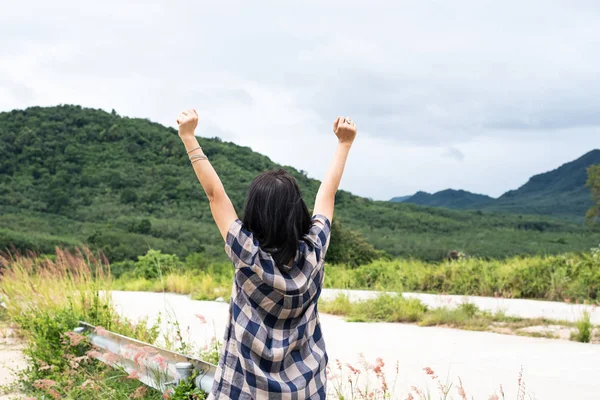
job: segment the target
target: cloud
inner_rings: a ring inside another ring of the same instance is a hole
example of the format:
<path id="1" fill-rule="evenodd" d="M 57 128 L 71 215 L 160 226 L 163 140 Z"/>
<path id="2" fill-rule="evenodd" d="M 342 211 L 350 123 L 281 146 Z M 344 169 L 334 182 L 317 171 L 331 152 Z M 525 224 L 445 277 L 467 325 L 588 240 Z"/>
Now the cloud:
<path id="1" fill-rule="evenodd" d="M 446 157 L 454 159 L 458 161 L 463 161 L 465 158 L 465 154 L 458 149 L 454 147 L 450 147 L 446 149 L 442 155 L 444 157 Z"/>
<path id="2" fill-rule="evenodd" d="M 365 145 L 353 151 L 343 186 L 363 195 L 383 199 L 421 189 L 433 191 L 453 186 L 496 195 L 527 179 L 531 170 L 511 158 L 527 148 L 536 173 L 557 166 L 596 146 L 600 117 L 600 80 L 596 79 L 600 56 L 596 38 L 600 36 L 600 7 L 592 0 L 563 3 L 505 1 L 413 2 L 310 1 L 301 3 L 243 2 L 197 2 L 156 0 L 124 3 L 116 0 L 84 4 L 75 0 L 10 2 L 0 16 L 0 109 L 69 103 L 118 111 L 121 115 L 138 116 L 174 126 L 174 117 L 182 108 L 197 107 L 205 130 L 265 153 L 276 161 L 303 169 L 318 179 L 327 166 L 335 140 L 330 133 L 332 120 L 338 115 L 349 115 L 359 124 L 359 141 Z M 439 173 L 439 167 L 453 171 L 450 177 Z M 498 156 L 505 168 L 493 169 Z"/>

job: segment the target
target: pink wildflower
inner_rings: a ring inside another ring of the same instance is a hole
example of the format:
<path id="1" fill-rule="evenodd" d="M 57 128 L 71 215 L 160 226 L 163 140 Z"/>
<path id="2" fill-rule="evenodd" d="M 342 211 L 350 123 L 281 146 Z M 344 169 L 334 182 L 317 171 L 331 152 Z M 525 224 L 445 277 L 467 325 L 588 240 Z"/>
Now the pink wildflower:
<path id="1" fill-rule="evenodd" d="M 65 335 L 69 339 L 70 345 L 70 347 L 74 347 L 77 346 L 83 342 L 87 339 L 86 336 L 79 334 L 75 332 L 66 332 Z"/>
<path id="2" fill-rule="evenodd" d="M 163 356 L 157 355 L 154 359 L 159 365 L 162 369 L 166 369 L 168 366 L 168 364 L 166 360 Z"/>
<path id="3" fill-rule="evenodd" d="M 83 389 L 85 389 L 89 387 L 91 389 L 96 389 L 97 386 L 96 385 L 93 380 L 88 379 L 82 383 L 80 387 Z"/>
<path id="4" fill-rule="evenodd" d="M 39 366 L 40 364 L 39 370 L 42 371 L 48 370 L 52 370 L 56 367 L 53 365 L 49 365 L 43 361 L 42 360 L 38 360 Z"/>
<path id="5" fill-rule="evenodd" d="M 463 400 L 467 400 L 466 392 L 465 391 L 463 386 L 462 381 L 460 377 L 458 377 L 459 382 L 458 391 L 459 394 Z"/>
<path id="6" fill-rule="evenodd" d="M 386 382 L 385 375 L 383 374 L 380 375 L 381 383 L 381 389 L 383 393 L 387 393 L 388 389 L 387 380 Z"/>
<path id="7" fill-rule="evenodd" d="M 131 398 L 136 399 L 144 398 L 147 392 L 147 388 L 145 386 L 141 386 L 137 388 L 135 392 L 130 395 Z"/>
<path id="8" fill-rule="evenodd" d="M 81 362 L 84 361 L 88 360 L 88 356 L 87 355 L 83 355 L 85 356 L 75 357 L 69 360 L 70 365 L 72 369 L 77 369 L 80 365 Z"/>
<path id="9" fill-rule="evenodd" d="M 499 398 L 497 394 L 494 394 L 490 396 L 489 399 L 490 400 L 499 400 Z"/>
<path id="10" fill-rule="evenodd" d="M 373 367 L 373 371 L 378 375 L 382 373 L 382 368 L 384 365 L 382 358 L 378 357 L 376 360 L 376 365 Z"/>
<path id="11" fill-rule="evenodd" d="M 137 370 L 132 370 L 126 378 L 127 379 L 139 379 L 140 377 L 140 376 Z"/>
<path id="12" fill-rule="evenodd" d="M 108 331 L 104 328 L 100 326 L 97 326 L 94 331 L 97 335 L 102 336 L 107 336 L 109 335 L 109 331 Z"/>
<path id="13" fill-rule="evenodd" d="M 101 357 L 102 355 L 99 351 L 95 350 L 90 350 L 86 353 L 88 356 L 88 357 L 97 359 Z"/>
<path id="14" fill-rule="evenodd" d="M 411 386 L 412 391 L 413 391 L 418 395 L 420 399 L 425 399 L 425 397 L 423 393 L 420 389 L 415 386 Z"/>
<path id="15" fill-rule="evenodd" d="M 40 379 L 35 381 L 34 380 L 33 386 L 38 389 L 41 390 L 47 390 L 57 384 L 54 380 L 48 379 Z"/>
<path id="16" fill-rule="evenodd" d="M 353 367 L 351 364 L 348 363 L 346 364 L 347 366 L 354 375 L 358 375 L 362 372 L 358 369 Z"/>
<path id="17" fill-rule="evenodd" d="M 141 349 L 133 356 L 133 360 L 136 364 L 140 365 L 142 361 L 146 359 L 147 357 L 147 356 L 146 352 L 142 349 Z"/>
<path id="18" fill-rule="evenodd" d="M 202 325 L 203 324 L 207 322 L 204 316 L 200 314 L 195 314 L 195 316 L 199 321 Z"/>
<path id="19" fill-rule="evenodd" d="M 121 361 L 121 356 L 115 353 L 108 351 L 105 354 L 104 352 L 103 358 L 106 363 L 111 365 L 114 364 L 119 363 L 117 362 Z"/>

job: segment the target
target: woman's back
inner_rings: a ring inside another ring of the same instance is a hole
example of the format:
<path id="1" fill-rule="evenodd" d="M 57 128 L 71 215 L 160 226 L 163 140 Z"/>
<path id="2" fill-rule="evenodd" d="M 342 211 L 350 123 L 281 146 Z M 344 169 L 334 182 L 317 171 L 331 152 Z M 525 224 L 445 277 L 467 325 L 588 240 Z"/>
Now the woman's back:
<path id="1" fill-rule="evenodd" d="M 276 265 L 270 252 L 263 250 L 253 234 L 244 228 L 238 219 L 232 224 L 227 235 L 225 249 L 235 265 L 235 279 L 230 306 L 230 318 L 225 334 L 225 346 L 211 395 L 218 399 L 227 398 L 236 399 L 253 398 L 324 399 L 326 394 L 325 375 L 327 356 L 318 318 L 317 305 L 324 277 L 323 263 L 330 237 L 330 221 L 322 215 L 315 215 L 308 232 L 298 243 L 298 250 L 291 265 Z"/>
<path id="2" fill-rule="evenodd" d="M 349 118 L 338 117 L 333 124 L 333 130 L 338 139 L 338 145 L 330 165 L 317 193 L 312 219 L 296 181 L 292 175 L 282 170 L 264 172 L 254 179 L 248 191 L 243 224 L 239 218 L 218 176 L 198 142 L 194 132 L 198 122 L 198 113 L 191 108 L 178 115 L 179 133 L 195 172 L 206 193 L 214 219 L 225 242 L 225 249 L 235 267 L 235 276 L 223 349 L 210 398 L 219 399 L 325 399 L 327 355 L 318 317 L 317 304 L 324 278 L 323 266 L 330 235 L 330 222 L 333 217 L 335 197 L 349 152 L 356 135 L 356 125 Z"/>

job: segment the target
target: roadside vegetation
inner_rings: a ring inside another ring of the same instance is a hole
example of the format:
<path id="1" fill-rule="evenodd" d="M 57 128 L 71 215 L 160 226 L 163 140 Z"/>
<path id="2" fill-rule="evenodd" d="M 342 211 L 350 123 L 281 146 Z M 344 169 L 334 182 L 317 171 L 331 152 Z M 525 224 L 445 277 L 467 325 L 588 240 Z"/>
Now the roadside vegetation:
<path id="1" fill-rule="evenodd" d="M 595 327 L 591 324 L 589 313 L 585 312 L 581 318 L 575 322 L 553 320 L 541 318 L 521 318 L 508 316 L 502 311 L 493 313 L 479 309 L 475 304 L 465 302 L 454 308 L 448 307 L 430 308 L 417 299 L 403 297 L 401 293 L 392 295 L 383 293 L 372 299 L 352 301 L 344 294 L 340 294 L 332 300 L 326 301 L 321 300 L 319 304 L 320 312 L 343 316 L 350 322 L 392 322 L 415 323 L 421 326 L 435 326 L 480 331 L 490 331 L 498 333 L 559 339 L 551 332 L 536 330 L 531 331 L 524 328 L 533 327 L 559 326 L 570 331 L 570 340 L 585 342 L 590 342 L 593 338 Z"/>
<path id="2" fill-rule="evenodd" d="M 515 257 L 504 260 L 486 260 L 461 256 L 456 260 L 432 263 L 415 260 L 378 260 L 356 267 L 345 265 L 326 265 L 325 288 L 360 289 L 399 292 L 407 291 L 512 298 L 537 299 L 598 304 L 600 297 L 600 248 L 593 248 L 587 253 L 550 256 Z M 212 300 L 219 298 L 228 299 L 233 277 L 233 269 L 228 261 L 212 261 L 199 254 L 192 254 L 182 260 L 175 255 L 162 253 L 151 249 L 146 255 L 138 257 L 137 261 L 128 261 L 112 264 L 112 274 L 116 277 L 113 288 L 121 290 L 169 292 L 189 294 L 195 299 Z"/>
<path id="3" fill-rule="evenodd" d="M 29 399 L 129 399 L 134 398 L 163 399 L 162 393 L 148 387 L 122 370 L 113 368 L 94 359 L 91 354 L 96 351 L 83 335 L 75 334 L 73 330 L 81 320 L 148 343 L 155 343 L 161 334 L 158 322 L 143 320 L 133 323 L 115 312 L 109 296 L 103 295 L 104 291 L 111 288 L 111 281 L 106 262 L 87 251 L 71 253 L 58 250 L 54 259 L 30 257 L 0 257 L 0 295 L 5 305 L 2 317 L 19 328 L 18 332 L 25 344 L 23 351 L 29 366 L 18 374 L 18 381 L 9 388 L 3 388 L 4 392 L 19 391 Z M 183 395 L 172 399 L 187 399 L 192 397 Z M 204 395 L 192 398 L 201 399 Z"/>
<path id="4" fill-rule="evenodd" d="M 105 329 L 152 344 L 158 342 L 173 350 L 197 356 L 212 363 L 217 363 L 221 344 L 214 340 L 201 349 L 183 341 L 176 321 L 171 322 L 173 329 L 161 330 L 161 320 L 131 322 L 117 314 L 106 291 L 111 291 L 113 283 L 106 260 L 86 250 L 71 253 L 59 250 L 54 257 L 14 256 L 0 257 L 0 295 L 5 306 L 0 316 L 16 327 L 25 345 L 23 352 L 30 366 L 18 375 L 18 381 L 9 388 L 2 388 L 3 392 L 19 392 L 28 399 L 163 399 L 204 399 L 206 394 L 192 387 L 191 382 L 184 381 L 167 396 L 141 383 L 136 375 L 97 361 L 94 349 L 85 336 L 72 332 L 80 319 L 100 327 L 98 333 Z M 372 363 L 361 356 L 357 365 L 343 364 L 337 360 L 329 367 L 330 397 L 336 399 L 400 399 L 393 395 L 393 378 L 386 375 L 383 359 L 379 358 Z M 394 318 L 415 322 L 421 321 L 428 310 L 416 301 L 404 301 L 395 296 L 376 298 L 375 303 L 359 306 L 358 318 L 364 318 L 374 305 L 378 310 L 393 311 Z M 450 393 L 465 399 L 468 394 L 460 379 L 442 384 L 431 368 L 425 368 L 424 372 L 434 388 L 411 386 L 402 399 L 447 399 Z M 341 299 L 335 302 L 339 313 L 343 313 L 349 305 Z M 161 255 L 154 253 L 141 261 L 139 267 L 148 261 L 157 262 Z M 479 311 L 465 305 L 458 311 L 468 316 Z M 490 398 L 501 399 L 502 386 Z M 171 271 L 164 275 L 161 269 L 158 279 L 176 273 Z M 384 320 L 384 313 L 375 316 Z"/>
<path id="5" fill-rule="evenodd" d="M 354 268 L 343 266 L 330 266 L 326 269 L 325 286 L 333 288 L 362 289 L 389 291 L 410 291 L 451 294 L 564 301 L 596 303 L 600 298 L 600 248 L 594 248 L 585 253 L 548 256 L 514 257 L 503 260 L 488 260 L 459 256 L 459 259 L 448 262 L 430 263 L 417 260 L 405 260 L 377 261 Z"/>

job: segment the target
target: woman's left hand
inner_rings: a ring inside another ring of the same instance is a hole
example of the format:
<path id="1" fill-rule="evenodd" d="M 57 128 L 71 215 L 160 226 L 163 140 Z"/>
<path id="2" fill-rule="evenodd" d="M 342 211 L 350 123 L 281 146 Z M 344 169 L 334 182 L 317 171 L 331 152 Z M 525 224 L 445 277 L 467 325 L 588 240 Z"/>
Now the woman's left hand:
<path id="1" fill-rule="evenodd" d="M 198 115 L 195 109 L 189 109 L 179 114 L 177 118 L 177 122 L 179 126 L 178 132 L 181 138 L 193 136 L 198 123 Z"/>

